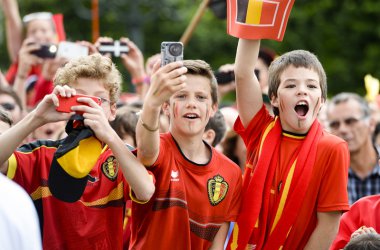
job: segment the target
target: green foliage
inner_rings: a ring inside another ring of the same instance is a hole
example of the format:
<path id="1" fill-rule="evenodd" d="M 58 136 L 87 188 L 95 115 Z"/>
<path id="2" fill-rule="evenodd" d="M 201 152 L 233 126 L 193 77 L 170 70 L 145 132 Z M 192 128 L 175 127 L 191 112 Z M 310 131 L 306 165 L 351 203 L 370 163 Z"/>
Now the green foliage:
<path id="1" fill-rule="evenodd" d="M 309 1 L 305 0 L 296 0 L 288 24 L 283 42 L 263 41 L 263 45 L 271 47 L 279 54 L 294 49 L 304 49 L 312 51 L 319 57 L 327 72 L 330 96 L 342 91 L 351 91 L 364 94 L 363 76 L 368 73 L 380 79 L 380 68 L 376 60 L 380 57 L 380 1 L 376 0 L 359 1 L 355 0 L 336 1 L 330 0 Z M 109 36 L 117 39 L 121 36 L 125 36 L 136 42 L 146 57 L 159 52 L 161 40 L 179 40 L 202 0 L 134 0 L 130 1 L 116 0 L 99 0 L 100 16 L 100 31 L 102 36 Z M 226 21 L 217 19 L 210 10 L 207 10 L 185 49 L 185 58 L 202 59 L 207 61 L 216 69 L 223 64 L 233 62 L 237 43 L 237 39 L 226 35 Z M 37 11 L 51 11 L 55 13 L 64 13 L 65 19 L 65 28 L 69 40 L 91 40 L 91 0 L 73 0 L 60 1 L 52 0 L 19 0 L 21 15 Z M 9 65 L 4 38 L 0 43 L 0 68 L 4 71 Z M 123 76 L 128 79 L 128 73 L 122 69 Z M 126 85 L 124 89 L 130 89 L 131 85 Z M 122 68 L 117 58 L 116 63 Z"/>

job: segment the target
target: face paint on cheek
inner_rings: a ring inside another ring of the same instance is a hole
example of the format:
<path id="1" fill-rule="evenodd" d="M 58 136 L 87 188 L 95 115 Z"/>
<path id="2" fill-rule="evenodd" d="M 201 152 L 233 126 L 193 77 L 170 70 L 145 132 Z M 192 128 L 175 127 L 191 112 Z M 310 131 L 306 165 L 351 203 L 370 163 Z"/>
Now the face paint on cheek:
<path id="1" fill-rule="evenodd" d="M 317 108 L 320 104 L 320 98 L 318 98 L 316 105 L 314 108 L 313 113 L 313 118 L 315 116 L 317 112 Z"/>

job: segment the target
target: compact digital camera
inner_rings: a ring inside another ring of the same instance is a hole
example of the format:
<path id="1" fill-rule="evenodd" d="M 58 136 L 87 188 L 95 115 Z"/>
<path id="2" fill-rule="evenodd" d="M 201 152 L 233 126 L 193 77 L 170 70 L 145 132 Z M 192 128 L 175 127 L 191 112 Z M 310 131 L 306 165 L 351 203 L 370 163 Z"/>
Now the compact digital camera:
<path id="1" fill-rule="evenodd" d="M 183 44 L 180 42 L 162 42 L 161 45 L 161 66 L 163 66 L 172 62 L 179 61 L 183 60 Z"/>
<path id="2" fill-rule="evenodd" d="M 55 58 L 58 48 L 56 44 L 41 44 L 39 49 L 31 51 L 30 53 L 37 56 L 41 58 Z"/>
<path id="3" fill-rule="evenodd" d="M 101 42 L 99 47 L 98 48 L 99 53 L 104 54 L 102 55 L 109 53 L 114 57 L 120 57 L 122 53 L 123 54 L 127 54 L 129 52 L 129 48 L 127 44 L 127 43 L 119 41 L 120 40 L 116 40 L 112 42 Z"/>

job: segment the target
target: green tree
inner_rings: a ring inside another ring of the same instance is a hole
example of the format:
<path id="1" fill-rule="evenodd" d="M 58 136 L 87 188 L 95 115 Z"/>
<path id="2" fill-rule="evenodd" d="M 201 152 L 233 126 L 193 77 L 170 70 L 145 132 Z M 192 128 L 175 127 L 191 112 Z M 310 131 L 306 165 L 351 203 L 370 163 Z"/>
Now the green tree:
<path id="1" fill-rule="evenodd" d="M 363 76 L 368 73 L 380 78 L 380 68 L 377 61 L 380 56 L 380 1 L 376 0 L 359 1 L 355 0 L 336 1 L 330 0 L 309 1 L 305 0 L 296 0 L 290 16 L 286 33 L 283 42 L 269 41 L 263 41 L 263 45 L 271 47 L 279 54 L 295 49 L 304 49 L 312 51 L 319 57 L 325 68 L 328 76 L 329 96 L 342 91 L 351 91 L 364 94 Z M 202 0 L 159 0 L 155 1 L 149 0 L 128 1 L 118 0 L 99 0 L 100 18 L 100 32 L 102 36 L 109 36 L 117 39 L 122 36 L 126 36 L 137 43 L 146 57 L 159 52 L 161 41 L 179 40 Z M 226 21 L 216 18 L 211 11 L 207 10 L 185 49 L 185 58 L 203 59 L 209 62 L 215 69 L 223 64 L 233 62 L 237 43 L 237 39 L 226 35 Z M 65 29 L 69 40 L 91 40 L 91 0 L 73 0 L 66 1 L 46 0 L 31 1 L 25 0 L 19 0 L 20 11 L 22 15 L 37 11 L 51 11 L 55 13 L 63 13 L 65 18 Z M 9 66 L 4 37 L 0 35 L 0 67 L 3 71 Z M 122 70 L 125 77 L 128 83 L 128 73 Z M 124 89 L 131 89 L 131 85 L 126 85 Z M 1 26 L 4 28 L 3 22 L 0 15 Z M 122 68 L 117 58 L 116 63 Z"/>

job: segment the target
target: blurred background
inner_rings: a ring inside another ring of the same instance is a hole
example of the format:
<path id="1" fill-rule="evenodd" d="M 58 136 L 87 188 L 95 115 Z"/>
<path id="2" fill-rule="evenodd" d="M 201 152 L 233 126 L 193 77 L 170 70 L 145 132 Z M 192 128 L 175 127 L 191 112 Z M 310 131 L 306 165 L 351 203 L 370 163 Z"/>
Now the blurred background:
<path id="1" fill-rule="evenodd" d="M 290 16 L 283 42 L 269 41 L 263 41 L 263 45 L 273 49 L 278 54 L 295 49 L 303 49 L 310 50 L 318 56 L 325 68 L 328 75 L 329 97 L 341 91 L 352 91 L 362 95 L 365 94 L 364 77 L 368 73 L 380 78 L 380 0 L 346 0 L 342 1 L 330 0 L 296 0 Z M 146 58 L 159 52 L 161 41 L 174 41 L 180 39 L 203 0 L 98 0 L 100 36 L 107 36 L 117 39 L 123 36 L 128 37 L 138 45 Z M 214 69 L 224 64 L 233 62 L 237 43 L 237 39 L 226 34 L 225 5 L 225 0 L 211 0 L 209 5 L 185 47 L 185 59 L 203 59 L 210 63 Z M 45 11 L 63 14 L 66 34 L 69 41 L 85 40 L 92 41 L 91 0 L 18 0 L 21 16 L 32 12 Z M 6 47 L 4 18 L 1 10 L 0 15 L 0 68 L 4 73 L 10 65 Z M 131 88 L 128 74 L 120 64 L 119 59 L 115 59 L 125 78 L 125 91 Z"/>

